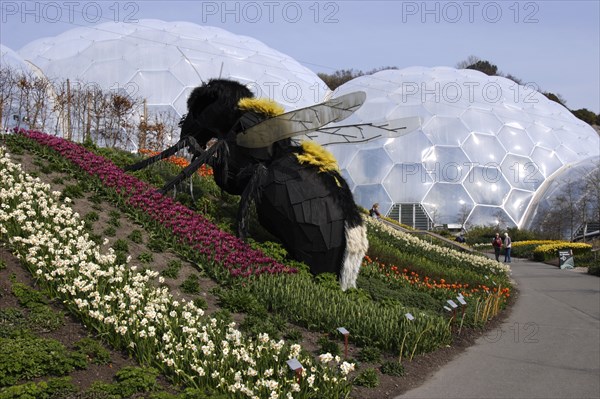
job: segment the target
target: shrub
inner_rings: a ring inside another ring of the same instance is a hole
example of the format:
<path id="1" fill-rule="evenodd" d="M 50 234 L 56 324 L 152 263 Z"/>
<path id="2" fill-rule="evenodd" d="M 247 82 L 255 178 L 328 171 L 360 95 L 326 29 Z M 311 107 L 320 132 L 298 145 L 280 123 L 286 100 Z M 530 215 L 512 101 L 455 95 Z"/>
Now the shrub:
<path id="1" fill-rule="evenodd" d="M 179 272 L 182 266 L 181 261 L 177 260 L 171 260 L 167 265 L 166 269 L 160 272 L 161 276 L 171 278 L 177 278 L 179 274 Z"/>
<path id="2" fill-rule="evenodd" d="M 379 384 L 379 378 L 376 370 L 372 368 L 369 368 L 364 370 L 354 379 L 353 384 L 356 385 L 371 388 L 377 387 Z"/>
<path id="3" fill-rule="evenodd" d="M 380 370 L 383 374 L 389 375 L 397 377 L 400 377 L 404 375 L 404 367 L 401 362 L 395 361 L 386 361 L 381 365 Z"/>
<path id="4" fill-rule="evenodd" d="M 184 280 L 180 287 L 183 292 L 189 294 L 198 294 L 200 291 L 199 277 L 195 274 L 191 274 Z"/>
<path id="5" fill-rule="evenodd" d="M 366 362 L 376 362 L 380 361 L 381 355 L 381 350 L 378 348 L 369 346 L 367 347 L 362 348 L 357 357 L 359 361 Z"/>
<path id="6" fill-rule="evenodd" d="M 320 349 L 320 353 L 329 353 L 333 355 L 334 356 L 340 355 L 341 352 L 340 345 L 336 342 L 330 340 L 325 336 L 323 336 L 318 339 L 317 344 L 319 345 Z"/>

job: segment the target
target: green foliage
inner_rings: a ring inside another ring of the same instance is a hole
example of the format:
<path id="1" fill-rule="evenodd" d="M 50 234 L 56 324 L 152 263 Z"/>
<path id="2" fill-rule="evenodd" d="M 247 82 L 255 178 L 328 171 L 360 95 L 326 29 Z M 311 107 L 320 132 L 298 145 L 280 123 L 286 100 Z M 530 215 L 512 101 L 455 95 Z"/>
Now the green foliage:
<path id="1" fill-rule="evenodd" d="M 128 239 L 135 243 L 140 244 L 143 242 L 142 233 L 140 230 L 136 229 L 135 229 L 128 235 Z"/>
<path id="2" fill-rule="evenodd" d="M 368 368 L 360 372 L 357 376 L 353 381 L 353 385 L 362 386 L 370 388 L 376 388 L 379 384 L 379 377 L 376 370 L 372 368 Z"/>
<path id="3" fill-rule="evenodd" d="M 126 264 L 128 255 L 126 252 L 120 251 L 116 251 L 115 254 L 115 263 L 118 264 Z"/>
<path id="4" fill-rule="evenodd" d="M 596 276 L 600 276 L 600 262 L 595 263 L 595 264 L 588 266 L 588 274 L 594 275 Z"/>
<path id="5" fill-rule="evenodd" d="M 341 290 L 340 285 L 335 274 L 331 273 L 322 273 L 315 276 L 315 281 L 318 285 L 322 287 L 327 288 L 334 290 Z"/>
<path id="6" fill-rule="evenodd" d="M 397 361 L 386 361 L 381 365 L 380 370 L 383 374 L 389 375 L 391 376 L 400 377 L 404 375 L 404 368 L 403 364 Z"/>
<path id="7" fill-rule="evenodd" d="M 258 300 L 256 296 L 246 289 L 239 288 L 225 289 L 218 288 L 213 291 L 219 300 L 219 304 L 224 308 L 235 313 L 243 312 L 254 315 L 265 317 L 267 313 L 265 306 Z"/>
<path id="8" fill-rule="evenodd" d="M 57 330 L 64 325 L 64 316 L 62 312 L 55 312 L 50 306 L 44 305 L 40 305 L 31 309 L 27 318 L 27 324 L 30 329 L 37 332 L 48 332 Z"/>
<path id="9" fill-rule="evenodd" d="M 139 367 L 124 367 L 116 373 L 115 377 L 117 381 L 118 393 L 125 397 L 129 397 L 139 392 L 149 392 L 158 389 L 157 379 L 159 372 L 155 368 Z"/>
<path id="10" fill-rule="evenodd" d="M 0 310 L 0 338 L 5 338 L 17 336 L 21 333 L 26 326 L 27 320 L 25 315 L 23 311 L 19 309 L 15 308 L 5 308 Z"/>
<path id="11" fill-rule="evenodd" d="M 114 383 L 107 383 L 96 381 L 92 385 L 87 391 L 88 395 L 94 395 L 91 397 L 99 397 L 103 399 L 117 399 L 135 397 L 140 393 L 154 391 L 158 389 L 157 377 L 159 372 L 153 368 L 137 367 L 124 367 L 116 373 Z"/>
<path id="12" fill-rule="evenodd" d="M 189 294 L 196 294 L 200 293 L 200 289 L 199 278 L 196 274 L 190 274 L 182 283 L 180 287 L 182 291 L 183 292 Z"/>
<path id="13" fill-rule="evenodd" d="M 137 258 L 140 262 L 144 264 L 148 264 L 152 262 L 153 261 L 153 257 L 152 253 L 144 252 L 143 252 L 139 254 Z"/>
<path id="14" fill-rule="evenodd" d="M 33 308 L 37 306 L 42 305 L 47 303 L 44 295 L 40 292 L 22 283 L 14 282 L 11 289 L 13 294 L 18 300 L 21 305 L 29 308 Z"/>
<path id="15" fill-rule="evenodd" d="M 366 362 L 379 362 L 381 358 L 381 350 L 376 347 L 368 346 L 361 349 L 357 357 L 359 361 Z"/>
<path id="16" fill-rule="evenodd" d="M 66 185 L 62 191 L 60 198 L 63 199 L 67 197 L 72 199 L 83 198 L 84 196 L 84 190 L 82 185 L 81 184 L 77 184 L 73 185 Z"/>
<path id="17" fill-rule="evenodd" d="M 115 241 L 111 247 L 116 251 L 127 252 L 129 251 L 129 249 L 127 241 L 122 239 L 119 239 Z"/>
<path id="18" fill-rule="evenodd" d="M 386 282 L 379 278 L 365 275 L 359 275 L 357 282 L 358 287 L 368 293 L 373 300 L 385 306 L 395 303 L 400 305 L 428 310 L 433 312 L 437 312 L 443 307 L 440 300 L 432 297 L 429 293 L 418 291 L 402 285 L 403 281 L 398 282 L 392 281 Z"/>
<path id="19" fill-rule="evenodd" d="M 103 231 L 103 235 L 110 237 L 114 237 L 116 234 L 116 230 L 114 226 L 109 226 Z"/>
<path id="20" fill-rule="evenodd" d="M 264 317 L 253 315 L 247 315 L 240 324 L 240 330 L 244 332 L 247 336 L 256 338 L 262 333 L 267 333 L 272 339 L 279 339 L 283 327 L 281 324 L 285 325 L 285 321 L 279 317 Z M 278 325 L 273 321 L 274 319 L 279 320 L 280 324 Z"/>
<path id="21" fill-rule="evenodd" d="M 498 68 L 496 65 L 492 64 L 488 61 L 484 60 L 480 60 L 470 65 L 465 69 L 470 69 L 477 70 L 484 73 L 489 76 L 496 76 L 498 72 Z"/>
<path id="22" fill-rule="evenodd" d="M 101 244 L 103 240 L 102 235 L 91 232 L 89 234 L 88 232 L 89 239 L 98 245 L 100 245 Z"/>
<path id="23" fill-rule="evenodd" d="M 450 333 L 446 320 L 442 317 L 427 312 L 404 307 L 398 304 L 390 304 L 385 306 L 367 299 L 351 296 L 340 290 L 334 290 L 316 285 L 312 276 L 301 274 L 293 275 L 261 276 L 253 281 L 249 287 L 263 305 L 274 312 L 285 316 L 293 323 L 311 330 L 332 331 L 342 325 L 353 332 L 353 342 L 359 345 L 371 345 L 386 350 L 397 350 L 400 346 L 400 341 L 407 331 L 412 331 L 405 344 L 417 348 L 415 353 L 427 352 L 450 342 Z M 416 323 L 407 324 L 403 315 L 408 312 L 419 313 Z M 427 329 L 429 333 L 417 342 L 415 331 Z"/>
<path id="24" fill-rule="evenodd" d="M 318 339 L 317 343 L 319 346 L 319 353 L 329 353 L 334 356 L 340 355 L 341 352 L 340 345 L 336 342 L 329 340 L 327 336 L 322 336 Z"/>
<path id="25" fill-rule="evenodd" d="M 160 272 L 161 276 L 171 278 L 177 278 L 182 267 L 182 264 L 180 260 L 172 260 L 167 263 L 167 268 L 163 270 Z"/>
<path id="26" fill-rule="evenodd" d="M 101 343 L 93 339 L 88 337 L 89 338 L 84 338 L 78 341 L 73 344 L 73 348 L 84 355 L 91 360 L 92 363 L 100 365 L 108 364 L 110 361 L 110 352 L 103 347 Z"/>
<path id="27" fill-rule="evenodd" d="M 88 212 L 83 218 L 84 221 L 87 221 L 94 222 L 99 220 L 99 216 L 97 212 L 91 211 L 92 212 Z"/>
<path id="28" fill-rule="evenodd" d="M 0 387 L 13 385 L 22 380 L 26 380 L 47 375 L 55 375 L 60 376 L 70 373 L 76 368 L 86 368 L 86 358 L 78 352 L 70 352 L 58 341 L 51 339 L 45 339 L 34 337 L 23 337 L 21 338 L 0 338 Z"/>
<path id="29" fill-rule="evenodd" d="M 555 94 L 550 92 L 542 92 L 542 94 L 548 98 L 550 100 L 558 103 L 561 105 L 565 106 L 566 102 L 564 98 L 559 94 Z"/>
<path id="30" fill-rule="evenodd" d="M 162 252 L 166 251 L 169 247 L 167 242 L 163 239 L 160 237 L 152 236 L 149 240 L 147 244 L 147 248 L 154 252 Z"/>
<path id="31" fill-rule="evenodd" d="M 104 200 L 103 196 L 99 193 L 94 193 L 94 194 L 88 197 L 88 200 L 93 203 L 96 204 L 101 204 Z"/>
<path id="32" fill-rule="evenodd" d="M 284 334 L 284 338 L 289 342 L 293 342 L 298 343 L 302 341 L 303 337 L 302 332 L 299 330 L 295 328 L 288 328 Z"/>
<path id="33" fill-rule="evenodd" d="M 0 259 L 0 270 L 6 269 L 7 265 L 5 261 L 2 259 Z"/>
<path id="34" fill-rule="evenodd" d="M 23 384 L 10 386 L 5 388 L 0 388 L 0 399 L 55 399 L 71 397 L 71 394 L 77 393 L 77 389 L 71 381 L 71 377 L 62 377 L 60 378 L 52 378 L 45 381 L 36 382 L 31 382 Z"/>
<path id="35" fill-rule="evenodd" d="M 56 178 L 52 179 L 52 183 L 56 185 L 60 185 L 64 184 L 64 178 L 60 177 L 54 177 Z"/>
<path id="36" fill-rule="evenodd" d="M 581 108 L 583 109 L 573 110 L 571 111 L 576 117 L 585 122 L 591 125 L 596 124 L 597 118 L 599 117 L 595 113 L 591 111 L 586 108 Z"/>
<path id="37" fill-rule="evenodd" d="M 196 307 L 200 309 L 206 310 L 208 308 L 208 304 L 205 298 L 201 297 L 196 297 L 198 298 L 194 298 L 193 302 Z"/>

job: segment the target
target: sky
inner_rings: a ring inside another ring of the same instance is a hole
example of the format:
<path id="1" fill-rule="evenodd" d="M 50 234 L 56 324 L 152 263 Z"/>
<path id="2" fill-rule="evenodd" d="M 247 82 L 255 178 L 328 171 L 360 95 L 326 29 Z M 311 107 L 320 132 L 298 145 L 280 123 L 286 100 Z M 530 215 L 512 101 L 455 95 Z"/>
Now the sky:
<path id="1" fill-rule="evenodd" d="M 600 1 L 470 1 L 279 1 L 275 0 L 255 1 L 12 1 L 0 0 L 0 43 L 16 51 L 31 41 L 49 36 L 54 36 L 72 28 L 106 22 L 135 23 L 148 18 L 170 21 L 185 21 L 203 25 L 220 27 L 233 33 L 252 37 L 293 58 L 315 72 L 332 73 L 339 69 L 370 70 L 383 67 L 440 66 L 455 67 L 472 55 L 497 65 L 500 72 L 512 75 L 531 86 L 560 95 L 571 110 L 585 108 L 600 114 Z"/>

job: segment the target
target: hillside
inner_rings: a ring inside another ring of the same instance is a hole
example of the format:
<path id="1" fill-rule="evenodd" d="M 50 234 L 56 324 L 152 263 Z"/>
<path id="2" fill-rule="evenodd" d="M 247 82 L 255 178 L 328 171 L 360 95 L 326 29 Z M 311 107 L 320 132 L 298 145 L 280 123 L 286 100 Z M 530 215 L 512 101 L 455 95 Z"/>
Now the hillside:
<path id="1" fill-rule="evenodd" d="M 177 383 L 217 391 L 235 389 L 236 374 L 221 371 L 230 388 L 217 387 L 210 378 L 192 377 L 193 359 L 208 362 L 208 350 L 218 363 L 200 363 L 213 371 L 235 369 L 240 361 L 229 360 L 230 352 L 220 348 L 199 350 L 192 338 L 201 325 L 222 343 L 232 339 L 232 348 L 250 350 L 259 342 L 269 343 L 280 360 L 259 360 L 253 367 L 260 377 L 283 361 L 274 391 L 281 395 L 299 389 L 298 397 L 311 397 L 315 386 L 335 397 L 376 398 L 392 397 L 415 386 L 496 322 L 508 296 L 494 295 L 510 288 L 505 274 L 481 259 L 435 247 L 410 237 L 398 237 L 375 222 L 369 222 L 370 253 L 362 271 L 358 290 L 342 293 L 336 282 L 324 275 L 315 279 L 303 271 L 303 266 L 285 259 L 285 252 L 277 244 L 265 242 L 246 247 L 229 236 L 236 200 L 220 193 L 209 178 L 194 178 L 195 192 L 204 195 L 195 199 L 178 196 L 180 200 L 204 212 L 203 221 L 209 220 L 222 229 L 210 233 L 222 243 L 232 243 L 231 251 L 241 250 L 250 259 L 256 250 L 264 252 L 270 273 L 259 275 L 256 264 L 248 266 L 252 272 L 245 277 L 235 277 L 238 264 L 227 264 L 229 257 L 218 258 L 215 251 L 200 256 L 197 248 L 177 238 L 164 221 L 148 218 L 148 210 L 132 204 L 138 182 L 123 189 L 107 180 L 123 178 L 116 169 L 102 169 L 101 163 L 94 164 L 97 174 L 93 178 L 67 160 L 75 150 L 69 143 L 42 136 L 4 136 L 10 157 L 2 156 L 3 191 L 11 181 L 7 176 L 36 176 L 48 186 L 48 202 L 57 200 L 63 214 L 82 227 L 66 229 L 52 228 L 56 235 L 34 240 L 48 221 L 48 214 L 39 208 L 44 195 L 36 191 L 34 205 L 25 221 L 14 212 L 3 215 L 2 243 L 2 311 L 21 306 L 21 314 L 31 313 L 13 294 L 15 281 L 43 290 L 55 311 L 72 313 L 60 328 L 41 335 L 60 339 L 67 349 L 86 334 L 101 339 L 112 350 L 109 363 L 68 373 L 79 390 L 89 389 L 93 381 L 109 382 L 119 367 L 136 364 L 122 354 L 130 355 L 140 364 L 162 370 L 162 387 L 175 395 Z M 82 287 L 83 255 L 77 255 L 75 270 L 59 273 L 74 249 L 65 251 L 58 244 L 75 230 L 73 240 L 88 240 L 91 249 L 96 244 L 99 252 L 92 256 L 104 272 L 94 280 L 94 289 Z M 140 282 L 143 293 L 139 319 L 119 305 L 125 301 L 135 311 L 135 290 L 127 297 L 119 296 L 136 285 L 124 284 L 128 277 Z M 21 210 L 33 195 L 17 193 L 30 179 L 22 177 L 23 183 L 15 184 L 2 202 Z M 296 357 L 305 365 L 314 361 L 313 369 L 297 385 L 293 373 L 286 372 L 285 358 Z M 470 305 L 451 320 L 442 305 L 458 294 L 464 296 Z M 177 166 L 162 165 L 136 175 L 140 179 L 158 179 L 177 172 Z M 100 318 L 88 294 L 101 288 L 108 298 Z M 120 164 L 134 161 L 130 155 L 91 148 Z M 186 214 L 192 221 L 199 217 L 169 200 L 170 208 L 161 208 L 163 213 L 178 209 L 173 218 Z M 351 333 L 346 357 L 343 338 L 335 330 L 344 325 Z M 400 361 L 402 377 L 381 373 Z M 84 167 L 105 158 L 83 159 L 89 152 L 79 152 L 77 156 Z M 185 326 L 180 318 L 187 311 L 197 315 L 193 324 Z M 260 388 L 247 370 L 242 375 L 248 387 Z M 328 360 L 318 355 L 328 352 L 348 360 Z M 151 340 L 145 333 L 161 330 L 160 340 Z M 159 297 L 166 309 L 148 307 Z M 31 232 L 27 224 L 34 221 L 38 214 L 43 215 Z M 102 322 L 108 318 L 128 321 L 124 324 Z M 254 238 L 269 236 L 255 227 Z M 181 350 L 167 344 L 180 338 Z M 327 383 L 327 378 L 338 378 L 335 388 Z M 189 354 L 202 351 L 207 357 L 201 359 Z M 406 313 L 417 316 L 414 324 L 407 320 Z M 32 263 L 36 250 L 45 254 Z M 0 331 L 6 331 L 7 324 L 0 323 Z M 6 333 L 0 337 L 14 339 L 13 335 Z M 171 349 L 172 358 L 162 358 Z M 20 256 L 20 263 L 8 250 Z M 171 362 L 181 371 L 174 373 Z M 229 366 L 220 368 L 224 358 Z M 43 190 L 33 182 L 33 190 Z M 53 145 L 61 154 L 47 148 Z M 56 250 L 63 255 L 53 259 Z M 106 275 L 120 270 L 121 275 Z M 33 280 L 25 270 L 36 276 Z"/>

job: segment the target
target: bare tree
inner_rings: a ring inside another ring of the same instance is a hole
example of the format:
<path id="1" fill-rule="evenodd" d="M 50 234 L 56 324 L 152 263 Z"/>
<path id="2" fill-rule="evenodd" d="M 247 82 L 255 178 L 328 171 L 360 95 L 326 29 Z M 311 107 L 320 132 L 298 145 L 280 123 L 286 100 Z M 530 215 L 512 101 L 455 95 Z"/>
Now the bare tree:
<path id="1" fill-rule="evenodd" d="M 9 123 L 9 118 L 11 117 L 12 111 L 14 105 L 13 102 L 17 89 L 17 72 L 13 69 L 9 67 L 2 67 L 0 70 L 0 126 L 8 127 Z"/>
<path id="2" fill-rule="evenodd" d="M 146 148 L 152 150 L 159 151 L 167 147 L 178 129 L 179 117 L 172 112 L 164 111 L 160 111 L 147 116 L 148 121 L 144 120 L 141 120 L 139 126 L 140 133 L 139 138 L 140 148 Z"/>
<path id="3" fill-rule="evenodd" d="M 461 61 L 457 63 L 456 68 L 459 69 L 466 69 L 467 67 L 475 64 L 481 60 L 480 58 L 474 55 L 469 55 L 466 60 Z"/>

